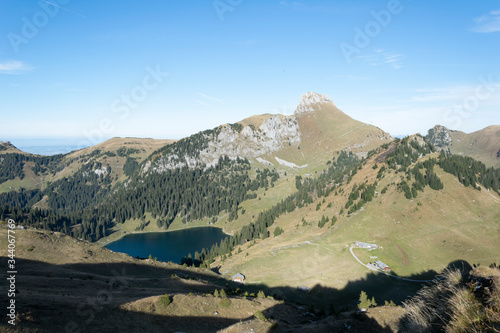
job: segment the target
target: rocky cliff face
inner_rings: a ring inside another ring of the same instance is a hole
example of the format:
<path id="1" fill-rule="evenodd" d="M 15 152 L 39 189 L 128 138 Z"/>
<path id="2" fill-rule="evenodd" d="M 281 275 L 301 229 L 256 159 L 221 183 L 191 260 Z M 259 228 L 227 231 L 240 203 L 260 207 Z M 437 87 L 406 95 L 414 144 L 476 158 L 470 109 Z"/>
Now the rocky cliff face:
<path id="1" fill-rule="evenodd" d="M 209 141 L 208 148 L 199 153 L 203 159 L 207 160 L 217 158 L 222 155 L 226 155 L 230 157 L 240 157 L 251 158 L 278 151 L 286 145 L 299 144 L 301 140 L 301 135 L 297 120 L 292 116 L 287 116 L 273 115 L 266 119 L 259 128 L 255 129 L 250 126 L 244 127 L 240 133 L 236 131 L 229 126 L 224 126 L 221 132 L 213 139 Z"/>
<path id="2" fill-rule="evenodd" d="M 207 131 L 197 134 L 202 137 L 196 141 L 202 141 L 201 148 L 197 151 L 184 150 L 182 154 L 166 154 L 154 163 L 146 163 L 144 171 L 151 169 L 155 171 L 161 172 L 165 170 L 178 168 L 187 166 L 191 168 L 204 164 L 208 166 L 216 165 L 221 156 L 227 156 L 232 159 L 241 158 L 254 158 L 266 154 L 272 153 L 290 145 L 299 145 L 301 140 L 301 135 L 298 123 L 294 116 L 270 115 L 257 129 L 253 126 L 245 126 L 223 125 L 211 131 Z"/>
<path id="3" fill-rule="evenodd" d="M 333 141 L 336 135 L 348 138 L 354 129 L 341 133 L 336 131 L 338 123 L 349 122 L 349 126 L 358 128 L 360 124 L 350 124 L 356 122 L 336 108 L 334 104 L 328 96 L 310 92 L 302 95 L 294 114 L 289 116 L 281 115 L 269 115 L 259 116 L 259 122 L 245 120 L 239 123 L 222 125 L 214 129 L 198 133 L 188 138 L 180 140 L 166 149 L 162 149 L 153 159 L 145 164 L 142 172 L 155 171 L 159 172 L 182 167 L 215 166 L 222 155 L 233 159 L 240 158 L 254 159 L 263 163 L 261 156 L 274 153 L 288 147 L 298 147 L 305 143 L 305 136 L 314 137 L 317 142 L 326 140 Z M 380 141 L 386 138 L 375 137 L 378 130 L 365 129 L 366 134 L 353 140 L 345 140 L 347 144 L 341 148 L 362 150 L 364 146 L 375 141 Z M 308 126 L 311 122 L 317 124 L 322 124 L 321 129 L 316 126 Z M 321 147 L 328 150 L 328 143 Z M 325 117 L 325 112 L 332 113 Z M 317 149 L 309 145 L 309 149 Z M 303 159 L 305 154 L 300 152 Z M 331 143 L 331 146 L 340 146 Z"/>
<path id="4" fill-rule="evenodd" d="M 314 112 L 317 108 L 321 108 L 322 104 L 328 103 L 334 105 L 334 104 L 331 100 L 327 95 L 323 95 L 312 92 L 307 92 L 301 96 L 301 99 L 294 113 L 295 115 L 299 115 L 303 113 Z"/>
<path id="5" fill-rule="evenodd" d="M 435 146 L 438 151 L 440 151 L 443 149 L 448 149 L 451 145 L 453 141 L 451 135 L 452 131 L 445 127 L 440 125 L 437 125 L 428 131 L 426 138 L 429 142 Z"/>

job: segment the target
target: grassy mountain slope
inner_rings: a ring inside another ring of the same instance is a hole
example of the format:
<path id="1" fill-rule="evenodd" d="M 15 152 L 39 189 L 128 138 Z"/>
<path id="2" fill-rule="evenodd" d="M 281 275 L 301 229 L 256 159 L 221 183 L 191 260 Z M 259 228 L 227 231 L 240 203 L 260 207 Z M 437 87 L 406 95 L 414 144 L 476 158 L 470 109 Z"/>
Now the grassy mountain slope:
<path id="1" fill-rule="evenodd" d="M 16 326 L 9 325 L 5 319 L 0 324 L 0 331 L 5 332 L 107 332 L 111 331 L 128 332 L 241 332 L 329 332 L 351 327 L 351 332 L 365 332 L 369 329 L 378 330 L 387 325 L 397 326 L 397 321 L 404 313 L 401 308 L 386 308 L 392 316 L 390 320 L 378 313 L 361 318 L 356 317 L 352 311 L 345 311 L 334 316 L 327 316 L 314 308 L 299 304 L 256 295 L 261 286 L 247 286 L 235 283 L 207 269 L 189 268 L 170 263 L 159 262 L 152 260 L 140 260 L 56 233 L 32 230 L 16 230 L 16 265 L 19 273 L 16 277 Z M 7 231 L 3 226 L 0 230 L 0 257 L 7 258 Z M 215 289 L 219 292 L 224 289 L 228 297 L 214 297 Z M 4 297 L 0 303 L 6 308 L 8 299 Z M 0 277 L 5 280 L 7 275 L 3 271 Z M 167 294 L 170 302 L 164 302 Z"/>
<path id="2" fill-rule="evenodd" d="M 18 176 L 13 179 L 4 182 L 0 184 L 0 193 L 14 190 L 18 190 L 22 187 L 26 189 L 44 189 L 48 182 L 52 182 L 67 177 L 71 177 L 86 164 L 90 162 L 98 162 L 105 166 L 110 165 L 114 183 L 124 180 L 123 167 L 128 157 L 134 158 L 139 163 L 143 161 L 147 156 L 155 150 L 161 147 L 176 141 L 173 140 L 163 140 L 132 138 L 113 138 L 104 142 L 91 147 L 86 148 L 66 154 L 50 157 L 45 157 L 26 153 L 11 147 L 4 150 L 0 150 L 0 155 L 11 154 L 19 154 L 23 156 L 28 156 L 31 160 L 23 162 L 22 169 L 24 174 L 22 178 Z M 39 160 L 47 159 L 52 158 L 57 161 L 50 167 L 45 170 L 42 169 L 35 173 L 33 169 Z"/>
<path id="3" fill-rule="evenodd" d="M 219 304 L 221 299 L 212 296 L 214 289 L 224 289 L 228 281 L 209 270 L 186 268 L 178 265 L 147 260 L 143 261 L 90 244 L 78 241 L 58 233 L 29 230 L 17 230 L 17 259 L 19 273 L 16 287 L 19 291 L 16 298 L 18 316 L 16 332 L 44 332 L 63 331 L 69 327 L 71 331 L 106 332 L 110 330 L 129 331 L 187 330 L 193 332 L 208 332 L 229 327 L 243 320 L 250 320 L 249 326 L 267 328 L 272 324 L 253 320 L 253 314 L 277 306 L 280 302 L 268 299 L 253 300 L 230 296 L 231 305 L 227 308 Z M 168 307 L 161 304 L 159 297 L 169 294 L 172 302 Z M 7 249 L 6 230 L 0 230 L 2 248 Z M 9 325 L 2 321 L 3 331 L 8 331 Z M 2 250 L 1 257 L 8 256 L 6 250 Z"/>
<path id="4" fill-rule="evenodd" d="M 486 165 L 500 167 L 500 125 L 490 126 L 478 131 L 468 134 L 461 132 L 453 132 L 452 135 L 453 142 L 450 149 L 453 154 L 463 154 L 484 162 Z"/>
<path id="5" fill-rule="evenodd" d="M 429 131 L 427 137 L 433 144 L 440 148 L 449 149 L 452 154 L 457 154 L 469 156 L 481 161 L 488 166 L 500 167 L 500 125 L 493 125 L 471 133 L 465 133 L 461 131 L 453 131 L 438 125 Z"/>
<path id="6" fill-rule="evenodd" d="M 273 187 L 256 191 L 257 198 L 247 200 L 241 204 L 242 210 L 252 213 L 240 214 L 236 221 L 228 221 L 228 214 L 222 213 L 216 219 L 215 226 L 223 227 L 225 231 L 231 234 L 252 221 L 261 211 L 270 207 L 294 192 L 294 178 L 298 175 L 311 175 L 323 170 L 327 161 L 336 153 L 344 149 L 363 156 L 380 145 L 392 141 L 390 135 L 375 127 L 353 119 L 341 111 L 332 102 L 311 102 L 303 96 L 301 102 L 306 104 L 308 112 L 297 112 L 292 116 L 266 114 L 249 117 L 235 124 L 222 125 L 214 129 L 201 132 L 155 152 L 145 161 L 143 170 L 167 170 L 175 166 L 208 163 L 222 154 L 247 157 L 255 168 L 274 168 L 280 174 L 280 178 Z M 119 224 L 117 232 L 130 231 L 138 225 L 138 221 L 127 221 L 123 226 Z M 177 217 L 170 226 L 174 229 L 185 227 Z M 197 226 L 211 223 L 210 218 L 189 223 Z M 155 218 L 145 231 L 155 231 Z M 272 136 L 268 138 L 266 131 L 276 131 Z M 285 129 L 298 125 L 298 131 Z M 296 133 L 296 138 L 290 137 L 285 133 Z M 264 149 L 256 142 L 265 142 Z M 254 176 L 256 172 L 250 171 L 250 177 Z M 237 143 L 234 149 L 229 149 L 228 145 L 232 147 Z M 260 155 L 261 150 L 268 151 Z M 173 161 L 169 156 L 176 156 Z M 309 93 L 315 96 L 320 95 Z"/>
<path id="7" fill-rule="evenodd" d="M 372 278 L 373 272 L 358 263 L 348 249 L 354 241 L 364 241 L 378 244 L 381 248 L 370 252 L 359 249 L 352 250 L 364 263 L 373 262 L 375 256 L 390 266 L 397 275 L 422 280 L 431 278 L 449 264 L 461 259 L 473 263 L 489 264 L 500 260 L 500 249 L 497 240 L 500 235 L 500 197 L 497 192 L 485 190 L 480 191 L 460 184 L 455 176 L 445 172 L 436 166 L 434 170 L 444 185 L 444 189 L 437 191 L 427 187 L 416 198 L 409 200 L 397 188 L 397 184 L 407 177 L 406 173 L 388 169 L 382 179 L 377 179 L 384 155 L 393 148 L 389 147 L 369 159 L 351 180 L 326 198 L 319 198 L 314 203 L 279 217 L 270 228 L 272 236 L 274 228 L 280 227 L 284 230 L 283 234 L 243 245 L 241 253 L 235 253 L 224 261 L 218 260 L 214 265 L 220 265 L 223 273 L 244 272 L 250 281 L 256 281 L 277 287 L 285 285 L 313 287 L 317 285 L 344 290 L 344 294 L 338 296 L 355 297 L 361 290 L 353 288 L 346 292 L 352 281 L 363 279 L 374 282 L 363 287 L 372 291 L 379 301 L 392 299 L 401 301 L 414 288 L 419 288 L 419 283 L 400 283 L 395 279 L 382 276 L 382 281 Z M 347 214 L 345 206 L 354 184 L 372 184 L 378 180 L 374 199 L 352 215 Z M 317 226 L 323 216 L 339 219 L 332 227 L 328 221 L 323 229 Z M 437 158 L 437 154 L 432 154 L 419 159 Z M 377 288 L 381 282 L 388 288 Z"/>
<path id="8" fill-rule="evenodd" d="M 300 144 L 287 146 L 277 152 L 261 156 L 266 160 L 272 163 L 277 167 L 281 166 L 276 161 L 276 157 L 300 166 L 308 166 L 302 169 L 302 174 L 321 170 L 326 162 L 336 152 L 345 149 L 365 157 L 367 152 L 385 143 L 390 142 L 392 138 L 389 134 L 374 126 L 363 123 L 352 118 L 340 110 L 332 102 L 314 103 L 309 112 L 294 113 L 301 131 L 301 139 Z M 264 116 L 253 117 L 240 122 L 244 124 L 259 124 Z"/>
<path id="9" fill-rule="evenodd" d="M 336 152 L 344 149 L 365 156 L 367 152 L 383 144 L 392 141 L 390 135 L 378 128 L 355 120 L 340 110 L 332 103 L 323 103 L 312 112 L 301 113 L 297 116 L 299 123 L 304 135 L 301 147 L 307 162 L 319 160 L 324 163 Z"/>
<path id="10" fill-rule="evenodd" d="M 0 155 L 3 154 L 11 153 L 28 154 L 23 152 L 13 145 L 11 142 L 7 141 L 0 141 Z"/>

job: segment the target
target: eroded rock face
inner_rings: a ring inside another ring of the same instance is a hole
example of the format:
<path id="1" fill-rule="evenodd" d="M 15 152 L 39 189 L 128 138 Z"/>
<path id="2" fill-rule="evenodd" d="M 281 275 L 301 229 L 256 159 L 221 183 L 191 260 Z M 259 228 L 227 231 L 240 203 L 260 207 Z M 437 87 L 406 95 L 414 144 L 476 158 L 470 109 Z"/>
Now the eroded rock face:
<path id="1" fill-rule="evenodd" d="M 427 135 L 426 138 L 430 142 L 436 147 L 438 151 L 448 148 L 452 143 L 453 141 L 451 135 L 451 131 L 447 128 L 443 126 L 439 125 L 436 125 L 436 126 L 429 130 Z"/>
<path id="2" fill-rule="evenodd" d="M 254 128 L 250 126 L 245 126 L 239 133 L 237 128 L 229 125 L 224 125 L 215 130 L 211 134 L 202 133 L 204 142 L 206 140 L 206 148 L 199 151 L 199 154 L 184 154 L 180 156 L 173 154 L 163 156 L 153 165 L 147 163 L 144 168 L 144 171 L 151 169 L 160 172 L 165 170 L 178 168 L 186 166 L 191 168 L 204 164 L 208 166 L 216 165 L 221 156 L 227 156 L 232 159 L 241 158 L 253 158 L 280 150 L 286 145 L 300 145 L 301 137 L 300 129 L 297 121 L 294 116 L 290 116 L 272 115 L 263 122 L 259 128 Z"/>
<path id="3" fill-rule="evenodd" d="M 328 103 L 334 105 L 333 101 L 326 95 L 318 94 L 314 92 L 307 92 L 301 96 L 301 99 L 294 113 L 295 115 L 299 115 L 303 113 L 312 112 L 316 110 L 314 109 L 320 108 L 322 103 Z"/>
<path id="4" fill-rule="evenodd" d="M 199 150 L 190 148 L 174 149 L 153 162 L 148 161 L 143 168 L 143 172 L 150 170 L 160 172 L 170 169 L 180 168 L 186 166 L 192 168 L 204 164 L 208 166 L 216 165 L 221 156 L 227 156 L 234 159 L 239 158 L 254 158 L 275 152 L 289 145 L 299 145 L 301 141 L 301 133 L 297 119 L 303 113 L 313 112 L 322 107 L 325 102 L 334 105 L 327 95 L 323 95 L 312 92 L 308 92 L 302 95 L 294 114 L 290 116 L 278 115 L 269 116 L 258 128 L 251 126 L 240 126 L 224 125 L 211 131 L 198 133 L 196 139 L 191 140 L 194 146 L 200 146 Z"/>
<path id="5" fill-rule="evenodd" d="M 252 125 L 246 126 L 242 123 L 223 125 L 211 130 L 204 131 L 177 142 L 167 149 L 163 149 L 160 156 L 155 156 L 153 160 L 146 162 L 143 168 L 142 172 L 155 171 L 159 172 L 184 167 L 215 166 L 221 156 L 226 156 L 232 159 L 242 158 L 253 159 L 279 151 L 289 146 L 299 146 L 305 134 L 300 132 L 299 121 L 303 115 L 309 115 L 324 108 L 331 110 L 335 105 L 327 95 L 323 95 L 312 92 L 308 92 L 302 95 L 299 103 L 293 115 L 289 116 L 281 115 L 268 115 L 258 128 Z M 352 147 L 347 148 L 357 149 L 362 148 L 374 141 L 389 140 L 384 134 L 379 135 L 369 132 L 363 142 L 354 142 Z M 277 160 L 279 164 L 291 167 L 300 167 L 292 163 L 282 160 Z M 269 162 L 264 160 L 264 164 L 272 164 Z M 361 151 L 357 154 L 366 154 Z"/>
<path id="6" fill-rule="evenodd" d="M 313 92 L 309 92 L 302 95 L 302 96 L 293 116 L 274 115 L 270 116 L 263 122 L 259 128 L 254 128 L 250 126 L 244 127 L 240 132 L 232 126 L 228 125 L 224 125 L 220 127 L 220 131 L 210 134 L 203 134 L 208 146 L 200 151 L 197 156 L 185 154 L 184 156 L 172 155 L 162 157 L 153 169 L 160 171 L 166 169 L 171 169 L 185 166 L 194 167 L 200 164 L 215 165 L 220 157 L 224 155 L 233 158 L 253 158 L 278 151 L 286 145 L 299 145 L 301 141 L 301 133 L 296 116 L 308 112 L 313 112 L 319 108 L 325 103 L 334 104 L 328 96 L 319 94 Z"/>
<path id="7" fill-rule="evenodd" d="M 230 157 L 255 157 L 279 150 L 286 144 L 296 144 L 300 143 L 300 131 L 297 120 L 293 116 L 289 117 L 274 115 L 267 118 L 258 129 L 253 129 L 250 126 L 244 127 L 240 134 L 229 126 L 224 126 L 220 133 L 216 138 L 209 141 L 208 148 L 200 152 L 201 159 L 217 158 L 222 155 L 226 155 Z"/>

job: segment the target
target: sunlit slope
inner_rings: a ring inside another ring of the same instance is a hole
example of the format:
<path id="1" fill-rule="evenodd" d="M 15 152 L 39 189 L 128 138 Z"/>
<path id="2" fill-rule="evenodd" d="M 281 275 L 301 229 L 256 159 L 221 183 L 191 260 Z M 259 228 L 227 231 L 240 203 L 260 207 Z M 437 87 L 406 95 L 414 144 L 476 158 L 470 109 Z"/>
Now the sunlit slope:
<path id="1" fill-rule="evenodd" d="M 356 241 L 376 243 L 381 248 L 372 252 L 354 248 L 354 252 L 365 263 L 379 259 L 391 267 L 395 274 L 406 277 L 430 271 L 439 272 L 447 265 L 458 260 L 465 260 L 471 263 L 489 264 L 500 260 L 500 198 L 498 194 L 484 189 L 480 191 L 460 184 L 456 177 L 435 166 L 435 171 L 444 185 L 444 189 L 438 191 L 427 187 L 413 199 L 407 199 L 396 187 L 407 175 L 388 168 L 381 179 L 377 179 L 378 172 L 384 164 L 380 162 L 385 151 L 381 151 L 380 155 L 370 158 L 349 183 L 344 185 L 325 199 L 320 198 L 310 205 L 279 217 L 270 228 L 271 234 L 270 238 L 241 246 L 242 252 L 234 254 L 223 262 L 219 261 L 215 265 L 222 265 L 222 271 L 229 273 L 240 271 L 246 273 L 250 281 L 259 281 L 273 285 L 312 286 L 319 284 L 342 289 L 352 281 L 367 277 L 371 272 L 355 260 L 349 251 L 349 246 Z M 372 184 L 378 181 L 374 199 L 352 215 L 347 214 L 345 206 L 354 184 Z M 331 219 L 335 216 L 339 220 L 332 226 L 328 221 L 323 228 L 317 226 L 323 215 Z M 273 238 L 273 230 L 277 227 L 285 229 L 283 234 Z M 430 155 L 420 160 L 438 155 Z"/>
<path id="2" fill-rule="evenodd" d="M 47 183 L 53 181 L 67 177 L 71 177 L 85 164 L 92 162 L 98 162 L 105 166 L 110 165 L 113 176 L 113 182 L 120 181 L 124 179 L 123 167 L 128 157 L 134 158 L 139 163 L 155 150 L 170 143 L 175 142 L 174 140 L 164 140 L 133 138 L 113 138 L 102 143 L 66 154 L 57 159 L 52 169 L 35 173 L 33 169 L 36 163 L 36 158 L 51 158 L 22 152 L 14 147 L 7 147 L 8 149 L 0 151 L 0 154 L 11 153 L 21 154 L 25 156 L 29 156 L 34 160 L 23 162 L 24 178 L 17 177 L 0 184 L 0 192 L 4 192 L 12 190 L 18 190 L 22 187 L 26 189 L 44 189 Z"/>
<path id="3" fill-rule="evenodd" d="M 471 133 L 467 133 L 460 131 L 451 130 L 439 125 L 437 125 L 428 131 L 427 139 L 439 149 L 450 150 L 452 154 L 457 154 L 469 156 L 481 161 L 488 166 L 500 167 L 500 125 L 493 125 Z"/>
<path id="4" fill-rule="evenodd" d="M 500 167 L 500 125 L 494 125 L 469 134 L 462 132 L 452 132 L 451 136 L 453 140 L 450 149 L 453 154 L 463 154 L 474 158 L 484 162 L 486 165 L 491 166 Z"/>
<path id="5" fill-rule="evenodd" d="M 286 146 L 281 150 L 262 157 L 276 165 L 280 166 L 276 161 L 275 157 L 287 161 L 291 162 L 299 166 L 304 166 L 303 173 L 321 170 L 323 165 L 333 156 L 333 153 L 344 149 L 353 152 L 362 156 L 366 156 L 367 152 L 385 143 L 389 142 L 393 139 L 389 134 L 374 126 L 356 120 L 337 108 L 331 101 L 326 102 L 311 103 L 307 112 L 295 112 L 294 116 L 297 119 L 301 135 L 301 140 L 299 144 Z M 249 120 L 245 120 L 243 123 L 249 122 Z M 252 119 L 252 121 L 257 121 L 257 119 Z"/>
<path id="6" fill-rule="evenodd" d="M 322 103 L 316 105 L 313 112 L 307 112 L 298 114 L 297 116 L 301 130 L 303 134 L 303 139 L 301 145 L 301 149 L 307 161 L 313 161 L 325 159 L 324 162 L 332 157 L 334 152 L 339 151 L 344 149 L 365 156 L 367 152 L 385 143 L 390 142 L 392 138 L 389 134 L 374 126 L 366 124 L 352 118 L 340 110 L 332 103 Z"/>

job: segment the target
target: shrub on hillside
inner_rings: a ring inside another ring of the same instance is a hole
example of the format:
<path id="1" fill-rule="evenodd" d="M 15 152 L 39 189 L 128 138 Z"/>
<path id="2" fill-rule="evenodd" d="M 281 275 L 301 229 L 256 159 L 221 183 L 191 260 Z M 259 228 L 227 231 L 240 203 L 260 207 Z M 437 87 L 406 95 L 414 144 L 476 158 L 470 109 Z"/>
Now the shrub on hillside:
<path id="1" fill-rule="evenodd" d="M 267 320 L 267 319 L 264 314 L 260 311 L 257 311 L 254 316 L 256 319 L 261 321 L 266 322 Z"/>
<path id="2" fill-rule="evenodd" d="M 276 237 L 282 234 L 285 231 L 280 227 L 279 226 L 275 228 L 274 232 L 274 236 Z"/>
<path id="3" fill-rule="evenodd" d="M 219 301 L 220 306 L 225 307 L 229 307 L 231 304 L 231 300 L 227 299 L 229 298 L 224 298 L 222 299 L 221 299 L 220 303 Z"/>
<path id="4" fill-rule="evenodd" d="M 167 307 L 170 303 L 171 305 L 171 300 L 169 295 L 168 294 L 164 294 L 166 295 L 161 296 L 159 300 L 160 304 L 165 307 Z"/>

